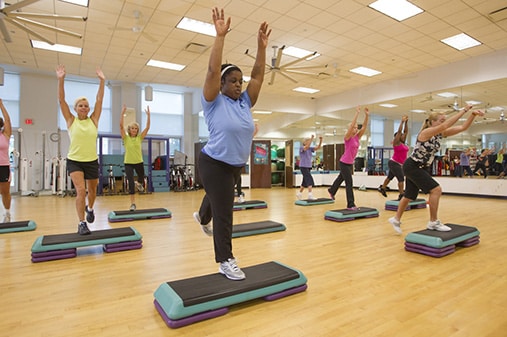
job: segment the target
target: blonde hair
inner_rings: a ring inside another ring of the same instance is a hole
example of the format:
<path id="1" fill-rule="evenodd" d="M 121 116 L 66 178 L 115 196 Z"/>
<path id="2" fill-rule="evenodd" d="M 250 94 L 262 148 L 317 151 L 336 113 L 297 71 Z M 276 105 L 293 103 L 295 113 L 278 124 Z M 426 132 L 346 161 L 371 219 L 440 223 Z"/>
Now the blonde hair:
<path id="1" fill-rule="evenodd" d="M 140 127 L 139 123 L 135 122 L 130 123 L 127 127 L 127 131 L 130 136 L 130 131 L 132 127 L 136 126 L 138 130 L 139 133 Z"/>
<path id="2" fill-rule="evenodd" d="M 421 131 L 427 128 L 431 127 L 431 122 L 436 121 L 440 116 L 445 115 L 445 113 L 441 111 L 432 111 L 424 122 L 421 128 Z"/>
<path id="3" fill-rule="evenodd" d="M 82 96 L 81 96 L 77 98 L 74 103 L 74 110 L 77 107 L 78 103 L 82 101 L 86 101 L 88 104 L 89 102 L 87 98 L 88 97 Z"/>

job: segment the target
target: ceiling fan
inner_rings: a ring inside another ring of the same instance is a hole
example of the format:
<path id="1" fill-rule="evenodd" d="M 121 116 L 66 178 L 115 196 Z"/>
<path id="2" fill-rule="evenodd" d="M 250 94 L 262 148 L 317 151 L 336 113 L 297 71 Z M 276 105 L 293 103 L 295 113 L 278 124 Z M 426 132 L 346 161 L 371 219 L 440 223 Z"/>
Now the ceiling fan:
<path id="1" fill-rule="evenodd" d="M 156 42 L 157 40 L 149 34 L 146 32 L 144 30 L 145 23 L 144 22 L 142 13 L 138 10 L 134 10 L 133 15 L 133 26 L 129 27 L 110 27 L 111 30 L 130 31 L 136 33 L 140 33 L 141 35 L 147 39 L 152 42 Z"/>
<path id="2" fill-rule="evenodd" d="M 431 92 L 429 95 L 430 96 L 425 97 L 424 99 L 419 102 L 421 103 L 427 102 L 429 101 L 433 101 L 433 97 Z"/>
<path id="3" fill-rule="evenodd" d="M 311 57 L 316 55 L 317 52 L 310 53 L 293 61 L 289 62 L 285 64 L 281 65 L 281 60 L 283 52 L 286 46 L 279 47 L 275 45 L 276 46 L 272 46 L 273 50 L 273 54 L 270 64 L 266 63 L 267 72 L 271 73 L 270 81 L 267 83 L 270 85 L 274 84 L 275 76 L 277 73 L 295 83 L 299 82 L 288 74 L 291 73 L 302 74 L 307 75 L 318 76 L 320 72 L 311 72 L 308 70 L 323 68 L 327 67 L 327 65 L 321 66 L 313 66 L 293 67 L 294 65 L 306 60 Z M 248 48 L 245 53 L 248 56 L 254 59 L 256 58 L 254 56 L 249 54 Z"/>
<path id="4" fill-rule="evenodd" d="M 32 26 L 75 37 L 82 38 L 82 35 L 65 29 L 63 29 L 34 20 L 35 19 L 71 20 L 72 21 L 86 21 L 88 17 L 76 16 L 71 16 L 52 14 L 44 14 L 23 12 L 19 11 L 24 7 L 32 4 L 40 0 L 25 0 L 12 4 L 6 4 L 4 0 L 0 0 L 0 30 L 6 42 L 12 42 L 12 39 L 6 25 L 6 22 L 13 25 L 31 35 L 49 44 L 53 45 L 55 42 L 34 31 L 30 26 Z"/>

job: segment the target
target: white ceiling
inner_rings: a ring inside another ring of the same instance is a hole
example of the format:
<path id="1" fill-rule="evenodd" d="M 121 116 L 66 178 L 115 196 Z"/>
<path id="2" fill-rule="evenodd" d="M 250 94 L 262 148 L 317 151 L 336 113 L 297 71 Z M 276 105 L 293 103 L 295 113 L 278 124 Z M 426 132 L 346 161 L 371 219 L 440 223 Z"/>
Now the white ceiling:
<path id="1" fill-rule="evenodd" d="M 12 42 L 2 41 L 0 45 L 0 63 L 8 70 L 53 73 L 56 64 L 65 64 L 68 74 L 94 78 L 96 65 L 100 66 L 110 81 L 124 81 L 155 85 L 168 84 L 193 88 L 202 86 L 209 55 L 209 48 L 214 38 L 174 28 L 183 16 L 211 23 L 211 10 L 213 6 L 223 7 L 227 16 L 232 18 L 231 30 L 226 39 L 224 61 L 239 65 L 245 74 L 249 74 L 253 60 L 244 53 L 255 51 L 257 30 L 261 21 L 267 21 L 272 29 L 267 58 L 269 63 L 273 53 L 271 46 L 293 46 L 319 52 L 321 56 L 311 61 L 300 62 L 297 66 L 316 66 L 314 75 L 291 74 L 299 83 L 293 82 L 277 74 L 272 85 L 268 84 L 271 75 L 266 76 L 258 108 L 276 111 L 273 115 L 260 115 L 261 132 L 274 134 L 283 130 L 313 126 L 316 121 L 340 132 L 357 104 L 368 104 L 374 113 L 390 119 L 398 118 L 412 109 L 441 109 L 454 102 L 454 98 L 444 99 L 435 94 L 445 90 L 457 93 L 459 104 L 471 99 L 506 108 L 507 66 L 507 20 L 494 22 L 487 14 L 507 6 L 506 0 L 411 0 L 425 12 L 400 23 L 368 7 L 373 0 L 289 0 L 278 1 L 258 0 L 166 0 L 91 0 L 88 9 L 57 0 L 41 0 L 21 9 L 26 12 L 84 16 L 88 18 L 86 22 L 41 19 L 39 21 L 82 34 L 81 39 L 38 28 L 33 29 L 57 43 L 84 48 L 81 56 L 32 49 L 27 33 L 7 22 Z M 463 32 L 482 42 L 480 46 L 458 51 L 444 44 L 439 40 Z M 145 66 L 149 58 L 186 65 L 185 70 L 178 72 Z M 365 77 L 347 71 L 358 66 L 365 66 L 383 72 L 379 76 Z M 126 29 L 135 25 L 134 11 L 141 11 L 142 33 Z M 297 93 L 291 90 L 298 85 L 321 90 L 313 95 Z M 205 52 L 187 51 L 190 43 L 204 45 Z M 493 66 L 495 61 L 502 65 L 497 73 L 488 69 L 486 77 L 483 67 Z M 398 104 L 396 109 L 380 108 L 377 103 L 384 102 Z M 296 59 L 283 55 L 281 65 Z M 410 114 L 414 120 L 423 120 L 424 114 Z M 488 116 L 497 119 L 500 114 L 491 111 Z M 422 103 L 431 94 L 433 99 Z M 507 122 L 500 130 L 506 130 Z"/>

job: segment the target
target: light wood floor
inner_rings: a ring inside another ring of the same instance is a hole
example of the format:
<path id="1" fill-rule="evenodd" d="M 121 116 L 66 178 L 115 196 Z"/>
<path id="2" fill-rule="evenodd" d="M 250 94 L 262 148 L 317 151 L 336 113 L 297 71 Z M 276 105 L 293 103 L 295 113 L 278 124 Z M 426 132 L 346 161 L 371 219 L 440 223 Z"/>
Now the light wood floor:
<path id="1" fill-rule="evenodd" d="M 132 226 L 143 235 L 143 249 L 106 254 L 99 247 L 79 248 L 77 258 L 37 263 L 30 262 L 31 247 L 37 236 L 75 232 L 76 223 L 73 197 L 42 196 L 36 197 L 13 197 L 13 220 L 35 220 L 38 226 L 35 231 L 0 234 L 0 336 L 318 336 L 499 336 L 507 336 L 507 222 L 505 216 L 506 200 L 443 195 L 440 215 L 441 221 L 478 227 L 481 233 L 481 243 L 439 259 L 403 251 L 405 233 L 425 228 L 428 217 L 426 209 L 406 211 L 403 223 L 404 236 L 396 235 L 386 220 L 395 213 L 384 209 L 385 198 L 375 191 L 355 191 L 357 205 L 378 208 L 380 217 L 340 223 L 323 220 L 325 211 L 344 207 L 345 190 L 340 188 L 335 204 L 302 207 L 294 205 L 296 189 L 275 188 L 245 190 L 247 198 L 264 200 L 269 204 L 267 209 L 236 211 L 234 215 L 235 223 L 271 220 L 285 223 L 287 231 L 233 239 L 234 251 L 241 267 L 276 260 L 300 270 L 308 277 L 308 291 L 271 302 L 259 300 L 233 306 L 227 315 L 178 329 L 169 329 L 154 308 L 153 293 L 161 283 L 216 272 L 212 241 L 202 233 L 191 216 L 199 205 L 204 191 L 159 193 L 137 197 L 138 209 L 164 207 L 172 211 L 173 218 L 108 224 L 107 216 L 110 211 L 128 209 L 129 196 L 100 196 L 95 206 L 97 219 L 90 229 Z M 326 197 L 326 189 L 316 188 L 313 195 Z"/>

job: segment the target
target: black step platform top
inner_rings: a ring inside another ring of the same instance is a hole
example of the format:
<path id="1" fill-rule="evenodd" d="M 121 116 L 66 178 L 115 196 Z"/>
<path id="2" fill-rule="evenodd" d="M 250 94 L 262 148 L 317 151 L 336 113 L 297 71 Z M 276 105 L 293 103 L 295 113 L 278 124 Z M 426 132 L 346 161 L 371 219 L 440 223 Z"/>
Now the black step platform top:
<path id="1" fill-rule="evenodd" d="M 255 290 L 278 284 L 299 278 L 299 273 L 276 262 L 269 262 L 241 269 L 246 275 L 246 280 L 237 281 L 233 281 L 218 273 L 180 280 L 168 282 L 167 283 L 178 295 L 182 300 L 185 307 L 190 306 Z"/>
<path id="2" fill-rule="evenodd" d="M 128 210 L 114 211 L 115 215 L 131 215 L 148 214 L 163 213 L 167 213 L 168 211 L 167 209 L 163 208 L 154 208 L 152 209 L 141 209 L 133 211 Z"/>
<path id="3" fill-rule="evenodd" d="M 331 210 L 331 212 L 341 213 L 344 215 L 354 214 L 358 214 L 366 212 L 376 212 L 377 210 L 378 209 L 367 207 L 360 207 L 356 210 L 343 209 Z"/>
<path id="4" fill-rule="evenodd" d="M 0 229 L 4 229 L 19 228 L 28 227 L 29 223 L 29 221 L 15 221 L 17 222 L 0 223 Z"/>
<path id="5" fill-rule="evenodd" d="M 283 224 L 269 220 L 267 221 L 263 221 L 248 223 L 242 224 L 238 224 L 233 226 L 233 232 L 239 232 L 246 231 L 259 230 L 271 228 L 278 228 L 283 225 Z"/>
<path id="6" fill-rule="evenodd" d="M 41 245 L 46 245 L 63 244 L 67 243 L 97 240 L 113 238 L 127 236 L 131 236 L 136 234 L 131 227 L 123 227 L 125 228 L 120 228 L 101 230 L 92 231 L 90 235 L 80 235 L 76 233 L 59 234 L 53 235 L 48 235 L 44 236 L 42 240 Z"/>
<path id="7" fill-rule="evenodd" d="M 464 235 L 478 231 L 477 228 L 463 225 L 453 224 L 446 223 L 445 225 L 451 227 L 452 231 L 443 232 L 434 230 L 430 230 L 426 229 L 418 231 L 412 232 L 419 234 L 428 236 L 441 238 L 444 242 Z"/>
<path id="8" fill-rule="evenodd" d="M 313 203 L 328 202 L 333 200 L 330 198 L 318 198 L 316 199 L 306 199 L 302 201 L 306 201 L 308 203 Z"/>
<path id="9" fill-rule="evenodd" d="M 248 205 L 265 204 L 265 201 L 257 200 L 247 200 L 249 201 L 239 202 L 234 202 L 234 204 L 235 206 Z"/>

